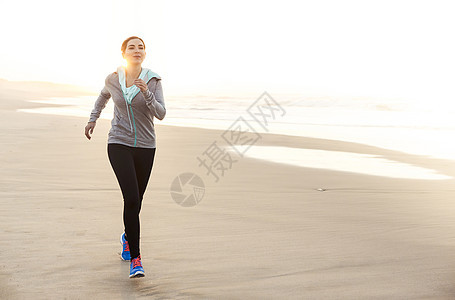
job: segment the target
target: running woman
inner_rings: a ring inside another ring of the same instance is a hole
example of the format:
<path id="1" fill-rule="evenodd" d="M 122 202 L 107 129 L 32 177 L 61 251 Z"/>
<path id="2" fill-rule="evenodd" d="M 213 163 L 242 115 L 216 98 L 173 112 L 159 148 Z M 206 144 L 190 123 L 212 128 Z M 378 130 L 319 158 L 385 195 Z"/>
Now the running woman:
<path id="1" fill-rule="evenodd" d="M 90 140 L 98 119 L 108 100 L 112 97 L 114 104 L 114 114 L 108 136 L 107 152 L 109 160 L 118 181 L 123 197 L 123 211 L 124 231 L 120 238 L 122 245 L 121 259 L 130 261 L 130 278 L 146 276 L 142 265 L 140 251 L 140 223 L 139 216 L 143 198 L 150 176 L 153 165 L 156 149 L 156 137 L 154 127 L 154 117 L 160 120 L 164 118 L 166 113 L 160 76 L 149 69 L 141 67 L 146 55 L 144 40 L 133 35 L 122 43 L 121 49 L 123 57 L 127 62 L 127 67 L 118 67 L 116 72 L 110 74 L 106 77 L 105 85 L 95 103 L 88 122 L 85 128 L 85 136 Z"/>

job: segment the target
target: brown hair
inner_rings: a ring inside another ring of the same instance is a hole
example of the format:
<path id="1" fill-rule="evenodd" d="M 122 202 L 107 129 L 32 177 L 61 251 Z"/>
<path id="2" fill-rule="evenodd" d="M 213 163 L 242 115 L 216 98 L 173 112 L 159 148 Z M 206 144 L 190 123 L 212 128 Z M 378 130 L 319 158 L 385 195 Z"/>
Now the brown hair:
<path id="1" fill-rule="evenodd" d="M 145 45 L 144 41 L 140 38 L 136 36 L 132 36 L 128 38 L 122 43 L 121 49 L 122 53 L 125 53 L 126 48 L 129 41 L 133 39 L 137 39 L 141 40 L 142 44 L 143 42 L 144 48 L 145 50 Z"/>

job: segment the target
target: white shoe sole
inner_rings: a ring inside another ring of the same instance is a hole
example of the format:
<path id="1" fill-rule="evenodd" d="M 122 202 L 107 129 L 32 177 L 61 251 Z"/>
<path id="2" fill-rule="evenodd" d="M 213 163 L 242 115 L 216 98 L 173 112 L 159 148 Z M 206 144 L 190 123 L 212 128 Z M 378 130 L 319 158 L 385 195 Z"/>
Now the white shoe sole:
<path id="1" fill-rule="evenodd" d="M 129 275 L 129 278 L 137 278 L 144 277 L 145 275 L 145 273 L 141 271 L 137 271 L 136 273 Z"/>

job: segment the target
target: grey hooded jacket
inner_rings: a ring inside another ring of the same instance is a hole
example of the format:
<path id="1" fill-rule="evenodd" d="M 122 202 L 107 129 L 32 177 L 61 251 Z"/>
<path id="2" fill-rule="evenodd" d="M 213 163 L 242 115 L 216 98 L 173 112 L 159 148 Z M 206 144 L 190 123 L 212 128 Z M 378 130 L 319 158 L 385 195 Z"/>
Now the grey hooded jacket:
<path id="1" fill-rule="evenodd" d="M 130 104 L 126 101 L 119 81 L 119 76 L 118 72 L 112 73 L 106 77 L 105 85 L 97 99 L 88 122 L 96 122 L 111 96 L 114 103 L 114 115 L 111 124 L 111 128 L 108 135 L 108 144 L 114 143 L 121 144 L 132 147 L 151 148 L 156 148 L 156 139 L 154 125 L 154 116 L 160 120 L 165 117 L 166 111 L 163 97 L 163 93 L 159 75 L 150 71 L 147 80 L 148 89 L 147 93 L 138 92 L 132 100 Z"/>

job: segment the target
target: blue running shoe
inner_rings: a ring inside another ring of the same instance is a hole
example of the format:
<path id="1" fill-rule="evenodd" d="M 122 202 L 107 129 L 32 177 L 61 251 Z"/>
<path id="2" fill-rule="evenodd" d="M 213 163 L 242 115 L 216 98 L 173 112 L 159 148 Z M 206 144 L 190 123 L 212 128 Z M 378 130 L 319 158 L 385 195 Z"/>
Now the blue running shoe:
<path id="1" fill-rule="evenodd" d="M 127 261 L 131 260 L 130 253 L 129 245 L 128 242 L 125 237 L 125 233 L 124 232 L 121 236 L 120 241 L 122 245 L 122 251 L 121 256 L 122 260 Z"/>
<path id="2" fill-rule="evenodd" d="M 144 277 L 145 276 L 145 272 L 142 266 L 141 260 L 141 256 L 139 254 L 139 256 L 133 259 L 132 259 L 130 267 L 130 273 L 129 277 L 132 278 Z"/>

